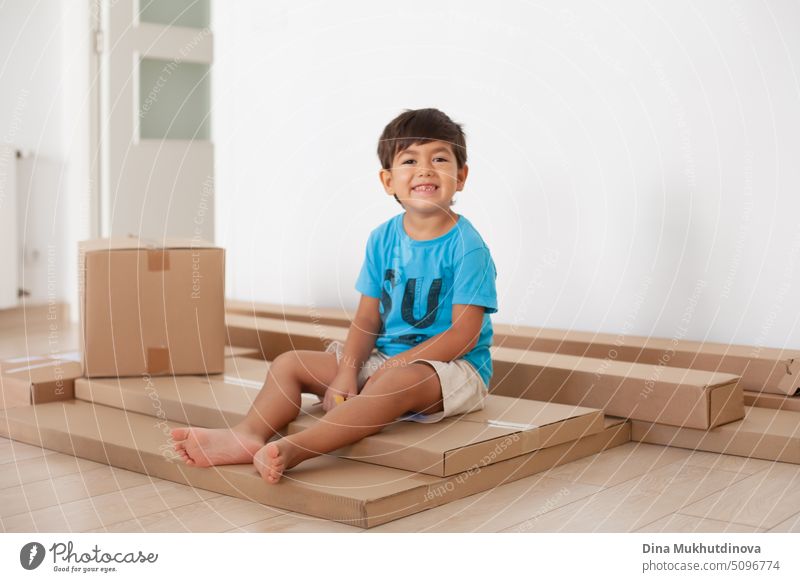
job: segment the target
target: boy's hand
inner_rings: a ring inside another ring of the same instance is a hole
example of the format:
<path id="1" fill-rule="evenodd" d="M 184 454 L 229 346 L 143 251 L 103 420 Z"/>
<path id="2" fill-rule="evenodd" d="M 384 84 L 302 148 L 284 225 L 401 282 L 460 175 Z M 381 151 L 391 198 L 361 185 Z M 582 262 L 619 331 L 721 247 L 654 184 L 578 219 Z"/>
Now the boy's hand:
<path id="1" fill-rule="evenodd" d="M 345 377 L 338 374 L 325 393 L 323 400 L 323 410 L 327 412 L 345 400 L 357 395 L 357 383 L 356 378 Z"/>

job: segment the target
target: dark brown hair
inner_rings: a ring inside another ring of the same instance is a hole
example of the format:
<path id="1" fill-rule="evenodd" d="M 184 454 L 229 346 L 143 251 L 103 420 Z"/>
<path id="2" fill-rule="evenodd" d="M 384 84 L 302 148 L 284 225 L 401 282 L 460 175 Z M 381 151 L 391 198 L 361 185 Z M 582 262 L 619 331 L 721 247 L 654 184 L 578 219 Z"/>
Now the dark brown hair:
<path id="1" fill-rule="evenodd" d="M 379 140 L 377 151 L 380 162 L 383 169 L 390 169 L 395 155 L 415 144 L 423 144 L 433 141 L 442 141 L 450 144 L 453 150 L 459 171 L 466 163 L 467 157 L 465 135 L 460 124 L 455 123 L 451 118 L 439 110 L 434 108 L 413 110 L 407 109 L 390 122 L 384 129 Z"/>

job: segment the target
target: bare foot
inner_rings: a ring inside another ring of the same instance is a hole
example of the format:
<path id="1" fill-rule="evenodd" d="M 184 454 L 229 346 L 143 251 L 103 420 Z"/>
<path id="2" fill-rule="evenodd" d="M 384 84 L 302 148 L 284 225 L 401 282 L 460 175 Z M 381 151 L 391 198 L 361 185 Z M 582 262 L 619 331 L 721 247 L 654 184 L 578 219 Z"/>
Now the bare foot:
<path id="1" fill-rule="evenodd" d="M 254 434 L 235 429 L 218 429 L 190 428 L 173 428 L 171 434 L 175 443 L 174 448 L 187 465 L 206 467 L 214 465 L 235 464 L 242 464 L 252 462 L 254 454 L 264 446 L 264 440 Z"/>
<path id="2" fill-rule="evenodd" d="M 287 469 L 292 467 L 298 463 L 295 446 L 288 439 L 285 438 L 265 444 L 253 457 L 253 463 L 260 474 L 265 481 L 271 484 L 278 483 L 282 476 L 283 472 Z"/>

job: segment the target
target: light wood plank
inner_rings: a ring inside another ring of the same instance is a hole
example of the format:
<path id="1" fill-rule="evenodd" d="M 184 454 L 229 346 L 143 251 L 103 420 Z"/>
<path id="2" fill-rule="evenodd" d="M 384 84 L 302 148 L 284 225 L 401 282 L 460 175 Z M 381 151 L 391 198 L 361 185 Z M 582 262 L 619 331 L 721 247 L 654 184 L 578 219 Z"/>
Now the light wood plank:
<path id="1" fill-rule="evenodd" d="M 747 478 L 740 474 L 678 463 L 674 463 L 651 472 L 539 516 L 536 520 L 528 520 L 504 531 L 561 532 L 630 532 L 667 515 L 674 513 L 682 507 L 723 489 L 736 481 Z"/>
<path id="2" fill-rule="evenodd" d="M 73 473 L 87 472 L 105 466 L 99 463 L 59 453 L 55 453 L 21 461 L 14 463 L 0 471 L 0 489 L 57 477 Z"/>
<path id="3" fill-rule="evenodd" d="M 781 463 L 774 463 L 767 469 L 749 476 L 728 488 L 686 507 L 680 511 L 684 514 L 749 525 L 761 528 L 770 529 L 800 511 L 800 466 Z"/>
<path id="4" fill-rule="evenodd" d="M 687 451 L 691 454 L 686 461 L 686 463 L 698 466 L 745 474 L 754 474 L 764 470 L 772 466 L 774 462 L 761 459 L 743 457 L 700 451 Z"/>
<path id="5" fill-rule="evenodd" d="M 222 495 L 202 501 L 109 525 L 94 531 L 121 532 L 223 532 L 259 521 L 267 520 L 282 515 L 279 510 L 256 503 Z"/>
<path id="6" fill-rule="evenodd" d="M 547 472 L 548 477 L 604 487 L 611 487 L 659 468 L 676 462 L 686 460 L 690 455 L 690 451 L 643 443 L 630 442 L 615 448 L 554 468 Z"/>
<path id="7" fill-rule="evenodd" d="M 788 533 L 800 533 L 800 512 L 791 516 L 767 531 L 773 532 Z"/>
<path id="8" fill-rule="evenodd" d="M 682 533 L 717 533 L 721 532 L 732 533 L 752 533 L 765 531 L 763 529 L 751 526 L 731 523 L 710 519 L 686 515 L 679 513 L 675 513 L 659 519 L 638 529 L 637 532 Z"/>
<path id="9" fill-rule="evenodd" d="M 49 455 L 55 452 L 48 450 L 42 448 L 14 441 L 9 441 L 4 443 L 0 443 L 0 464 L 14 463 L 28 459 L 35 458 L 39 458 L 45 455 Z"/>
<path id="10" fill-rule="evenodd" d="M 149 483 L 149 478 L 144 475 L 112 467 L 100 467 L 100 468 L 80 473 L 73 473 L 50 479 L 43 480 L 7 488 L 0 490 L 0 517 L 4 518 L 78 500 L 84 499 Z"/>
<path id="11" fill-rule="evenodd" d="M 1 519 L 3 530 L 10 532 L 56 532 L 87 531 L 111 524 L 185 505 L 216 496 L 216 494 L 175 483 L 155 479 L 152 483 L 94 497 L 42 509 L 28 513 Z"/>

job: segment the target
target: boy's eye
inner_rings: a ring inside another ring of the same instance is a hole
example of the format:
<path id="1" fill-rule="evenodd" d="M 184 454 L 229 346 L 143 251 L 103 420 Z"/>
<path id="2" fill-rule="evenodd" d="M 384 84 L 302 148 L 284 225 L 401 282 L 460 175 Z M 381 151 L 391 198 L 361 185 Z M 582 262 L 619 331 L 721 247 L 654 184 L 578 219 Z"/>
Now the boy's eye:
<path id="1" fill-rule="evenodd" d="M 404 161 L 403 160 L 402 164 L 412 163 L 416 160 L 410 159 L 408 159 Z"/>

